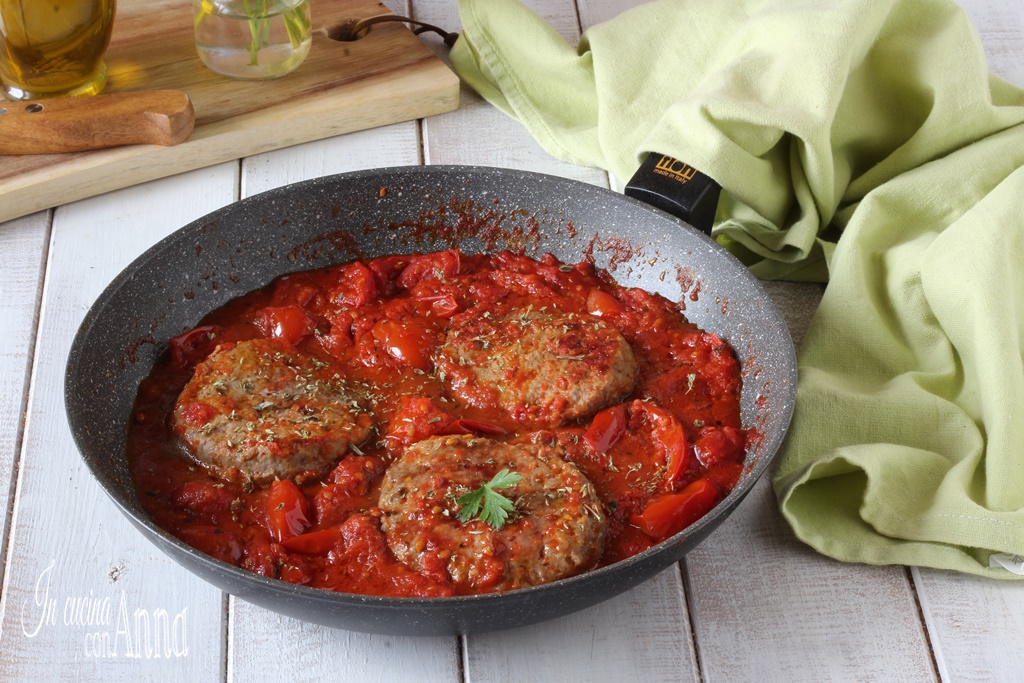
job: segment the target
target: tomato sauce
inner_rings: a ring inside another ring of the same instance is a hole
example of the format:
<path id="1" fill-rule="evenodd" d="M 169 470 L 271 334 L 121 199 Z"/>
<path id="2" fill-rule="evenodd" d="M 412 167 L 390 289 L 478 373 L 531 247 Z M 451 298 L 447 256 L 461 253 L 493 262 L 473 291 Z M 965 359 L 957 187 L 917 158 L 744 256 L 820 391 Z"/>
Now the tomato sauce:
<path id="1" fill-rule="evenodd" d="M 378 502 L 381 476 L 408 445 L 438 434 L 474 434 L 504 442 L 523 437 L 525 431 L 563 445 L 566 456 L 594 485 L 609 525 L 601 566 L 627 558 L 678 532 L 704 515 L 735 486 L 741 474 L 749 435 L 740 423 L 740 366 L 725 341 L 687 322 L 679 305 L 639 289 L 622 287 L 587 261 L 567 266 L 548 254 L 537 260 L 506 252 L 471 257 L 453 250 L 429 254 L 385 257 L 287 275 L 208 314 L 198 327 L 175 338 L 139 390 L 128 435 L 128 456 L 138 495 L 145 510 L 161 528 L 217 559 L 272 578 L 336 591 L 393 596 L 444 596 L 462 592 L 436 573 L 420 574 L 396 560 L 381 529 Z M 259 338 L 279 338 L 359 386 L 375 426 L 370 438 L 354 447 L 325 475 L 310 479 L 277 481 L 265 488 L 214 477 L 193 459 L 169 426 L 175 403 L 199 363 L 220 345 Z M 635 387 L 623 401 L 552 429 L 524 429 L 514 416 L 453 398 L 433 361 L 451 326 L 463 321 L 526 311 L 592 316 L 616 328 L 630 344 L 638 366 Z"/>

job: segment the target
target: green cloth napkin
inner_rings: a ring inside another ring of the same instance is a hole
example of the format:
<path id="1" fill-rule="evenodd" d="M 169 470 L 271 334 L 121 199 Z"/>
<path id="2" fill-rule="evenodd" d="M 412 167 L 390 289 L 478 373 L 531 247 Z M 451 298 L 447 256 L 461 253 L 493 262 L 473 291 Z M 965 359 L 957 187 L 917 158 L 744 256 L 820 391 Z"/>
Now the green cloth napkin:
<path id="1" fill-rule="evenodd" d="M 964 12 L 950 0 L 838 0 L 814 2 L 771 0 L 664 0 L 644 4 L 586 32 L 576 49 L 516 0 L 459 0 L 464 32 L 451 52 L 456 71 L 486 99 L 523 123 L 546 150 L 563 160 L 608 169 L 624 182 L 649 151 L 675 156 L 716 179 L 724 188 L 714 234 L 761 277 L 830 281 L 801 351 L 797 412 L 773 480 L 783 513 L 799 537 L 823 553 L 850 562 L 920 564 L 1009 579 L 1024 571 L 1024 370 L 1024 92 L 989 74 L 980 44 Z"/>

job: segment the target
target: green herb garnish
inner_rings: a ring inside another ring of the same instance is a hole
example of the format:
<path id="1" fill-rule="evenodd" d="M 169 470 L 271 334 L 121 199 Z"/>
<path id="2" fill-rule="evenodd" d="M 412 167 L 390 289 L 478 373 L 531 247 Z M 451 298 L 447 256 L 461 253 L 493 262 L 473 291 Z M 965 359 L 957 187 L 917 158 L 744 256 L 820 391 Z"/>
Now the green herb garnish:
<path id="1" fill-rule="evenodd" d="M 509 513 L 515 510 L 513 502 L 499 493 L 494 489 L 512 487 L 524 478 L 520 475 L 511 472 L 506 468 L 497 473 L 491 480 L 475 490 L 458 498 L 457 502 L 461 507 L 458 517 L 464 524 L 474 518 L 477 518 L 496 529 L 500 529 L 508 519 Z"/>

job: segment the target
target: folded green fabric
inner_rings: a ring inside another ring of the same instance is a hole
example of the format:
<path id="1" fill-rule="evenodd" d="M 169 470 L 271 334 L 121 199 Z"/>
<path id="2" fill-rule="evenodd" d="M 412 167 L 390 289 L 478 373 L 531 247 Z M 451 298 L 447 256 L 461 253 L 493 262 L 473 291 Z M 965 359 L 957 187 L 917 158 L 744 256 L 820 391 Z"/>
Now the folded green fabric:
<path id="1" fill-rule="evenodd" d="M 795 419 L 774 476 L 782 512 L 800 538 L 827 555 L 848 561 L 925 565 L 1006 578 L 1024 576 L 1024 174 L 1024 92 L 989 74 L 981 46 L 963 10 L 949 0 L 838 0 L 815 2 L 772 0 L 662 0 L 642 5 L 586 32 L 576 49 L 516 0 L 459 0 L 464 32 L 451 53 L 457 72 L 485 98 L 523 123 L 549 153 L 571 162 L 604 168 L 626 181 L 649 151 L 671 155 L 697 167 L 724 186 L 714 234 L 761 277 L 830 281 L 800 355 L 800 384 Z"/>

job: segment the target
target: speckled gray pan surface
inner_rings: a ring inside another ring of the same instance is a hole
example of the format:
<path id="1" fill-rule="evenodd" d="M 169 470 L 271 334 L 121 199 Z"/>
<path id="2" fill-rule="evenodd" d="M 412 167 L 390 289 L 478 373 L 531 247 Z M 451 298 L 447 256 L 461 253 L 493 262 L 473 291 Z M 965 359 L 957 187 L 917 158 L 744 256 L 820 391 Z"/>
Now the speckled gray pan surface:
<path id="1" fill-rule="evenodd" d="M 114 501 L 144 535 L 186 568 L 219 587 L 246 600 L 293 617 L 345 629 L 389 634 L 432 635 L 477 632 L 523 626 L 579 610 L 629 589 L 677 561 L 725 519 L 763 473 L 782 442 L 792 414 L 796 388 L 796 365 L 792 343 L 782 317 L 757 281 L 738 261 L 701 233 L 665 213 L 613 192 L 562 178 L 494 168 L 441 166 L 382 169 L 322 178 L 270 191 L 231 205 L 187 225 L 145 252 L 113 281 L 89 311 L 73 343 L 67 366 L 65 397 L 72 434 L 89 468 Z M 684 303 L 690 320 L 730 341 L 745 368 L 742 406 L 745 425 L 756 427 L 763 437 L 748 457 L 745 473 L 736 489 L 707 516 L 680 534 L 627 561 L 547 585 L 495 595 L 448 598 L 383 598 L 322 591 L 268 579 L 219 562 L 189 547 L 153 525 L 136 500 L 125 456 L 126 427 L 137 388 L 171 337 L 195 325 L 209 311 L 284 274 L 364 257 L 452 248 L 471 253 L 509 248 L 534 256 L 549 252 L 569 263 L 588 258 L 609 269 L 620 284 L 645 288 Z"/>

